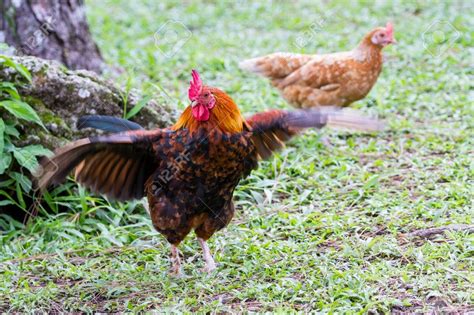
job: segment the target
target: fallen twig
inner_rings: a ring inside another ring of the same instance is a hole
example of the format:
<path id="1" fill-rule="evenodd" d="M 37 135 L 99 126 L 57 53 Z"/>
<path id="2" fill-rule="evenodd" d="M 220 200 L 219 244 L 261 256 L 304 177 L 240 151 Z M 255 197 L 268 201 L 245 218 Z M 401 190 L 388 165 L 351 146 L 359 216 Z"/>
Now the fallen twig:
<path id="1" fill-rule="evenodd" d="M 432 228 L 415 230 L 415 231 L 408 233 L 405 234 L 405 236 L 412 237 L 427 238 L 434 235 L 441 234 L 452 231 L 453 232 L 457 232 L 462 231 L 460 232 L 474 233 L 474 225 L 460 224 L 452 224 L 454 225 L 450 225 L 442 227 L 436 227 Z"/>

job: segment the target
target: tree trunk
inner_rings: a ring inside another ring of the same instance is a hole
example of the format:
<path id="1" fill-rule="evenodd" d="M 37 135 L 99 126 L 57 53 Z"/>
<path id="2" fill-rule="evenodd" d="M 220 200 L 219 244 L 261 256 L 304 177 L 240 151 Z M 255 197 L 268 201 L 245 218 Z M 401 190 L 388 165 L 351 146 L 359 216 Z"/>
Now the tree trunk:
<path id="1" fill-rule="evenodd" d="M 90 70 L 100 73 L 103 65 L 103 60 L 97 46 L 92 39 L 86 19 L 83 0 L 0 0 L 0 42 L 4 41 L 17 49 L 17 55 L 31 55 L 46 59 L 59 61 L 71 69 L 83 69 Z"/>

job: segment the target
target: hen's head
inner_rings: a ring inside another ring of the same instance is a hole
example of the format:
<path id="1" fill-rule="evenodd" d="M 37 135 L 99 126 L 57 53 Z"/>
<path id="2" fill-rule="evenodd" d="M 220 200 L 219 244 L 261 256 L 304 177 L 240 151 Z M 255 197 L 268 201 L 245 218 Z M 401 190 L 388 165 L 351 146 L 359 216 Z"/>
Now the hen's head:
<path id="1" fill-rule="evenodd" d="M 389 22 L 388 22 L 385 27 L 379 27 L 370 32 L 366 38 L 368 40 L 374 45 L 378 46 L 383 48 L 384 47 L 390 44 L 392 44 L 396 43 L 393 32 L 394 32 L 393 27 L 393 25 Z"/>
<path id="2" fill-rule="evenodd" d="M 187 128 L 191 130 L 194 130 L 200 127 L 205 126 L 212 128 L 217 128 L 225 132 L 240 132 L 243 128 L 243 120 L 240 111 L 234 101 L 224 92 L 220 89 L 204 85 L 197 71 L 192 69 L 192 79 L 188 91 L 188 96 L 191 103 L 181 116 L 178 121 L 174 126 L 173 129 Z"/>

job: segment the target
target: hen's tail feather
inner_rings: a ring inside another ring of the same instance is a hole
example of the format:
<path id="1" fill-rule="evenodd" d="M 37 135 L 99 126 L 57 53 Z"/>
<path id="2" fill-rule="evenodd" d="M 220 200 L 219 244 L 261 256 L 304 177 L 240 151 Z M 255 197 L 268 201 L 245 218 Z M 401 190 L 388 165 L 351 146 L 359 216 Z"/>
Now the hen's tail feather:
<path id="1" fill-rule="evenodd" d="M 312 59 L 311 55 L 298 54 L 278 52 L 268 55 L 245 60 L 239 63 L 239 66 L 242 70 L 255 73 L 274 80 L 274 83 L 289 75 L 307 63 Z"/>
<path id="2" fill-rule="evenodd" d="M 77 128 L 80 129 L 89 128 L 93 128 L 113 133 L 134 130 L 141 130 L 144 128 L 136 123 L 128 120 L 111 116 L 97 115 L 86 115 L 81 117 L 80 117 L 77 123 Z"/>
<path id="3" fill-rule="evenodd" d="M 259 64 L 261 60 L 261 58 L 255 58 L 251 59 L 248 59 L 240 62 L 239 65 L 239 66 L 242 70 L 250 72 L 257 73 L 263 72 Z"/>

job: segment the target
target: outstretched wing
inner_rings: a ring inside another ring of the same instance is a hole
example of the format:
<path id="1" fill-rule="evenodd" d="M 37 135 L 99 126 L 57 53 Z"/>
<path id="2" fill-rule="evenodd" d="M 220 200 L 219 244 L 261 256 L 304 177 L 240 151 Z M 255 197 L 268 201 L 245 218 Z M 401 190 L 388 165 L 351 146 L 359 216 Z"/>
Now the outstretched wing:
<path id="1" fill-rule="evenodd" d="M 301 110 L 289 111 L 274 110 L 256 114 L 248 119 L 247 122 L 250 127 L 252 134 L 252 140 L 256 148 L 256 154 L 262 159 L 267 159 L 274 151 L 283 147 L 286 141 L 303 129 L 310 128 L 321 128 L 327 125 L 364 131 L 378 131 L 382 130 L 384 126 L 382 122 L 376 119 L 366 117 L 359 112 L 354 110 L 348 111 L 330 107 Z"/>
<path id="2" fill-rule="evenodd" d="M 41 163 L 41 169 L 42 175 L 37 184 L 39 188 L 43 190 L 52 184 L 58 184 L 64 181 L 68 174 L 75 168 L 76 179 L 82 184 L 95 192 L 103 194 L 115 199 L 121 200 L 138 199 L 144 196 L 144 186 L 146 181 L 156 169 L 159 162 L 153 145 L 161 141 L 166 131 L 161 130 L 145 131 L 139 130 L 105 136 L 90 137 L 78 140 L 58 150 L 52 158 L 45 158 Z"/>

